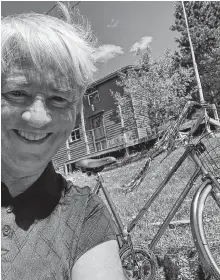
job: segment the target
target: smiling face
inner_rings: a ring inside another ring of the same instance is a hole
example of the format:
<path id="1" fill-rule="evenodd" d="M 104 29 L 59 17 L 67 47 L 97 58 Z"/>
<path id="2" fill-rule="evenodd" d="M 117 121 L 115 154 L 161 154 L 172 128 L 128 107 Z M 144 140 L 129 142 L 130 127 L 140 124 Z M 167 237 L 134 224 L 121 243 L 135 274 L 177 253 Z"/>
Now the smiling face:
<path id="1" fill-rule="evenodd" d="M 56 78 L 52 75 L 47 75 L 43 77 L 44 81 L 37 71 L 30 69 L 26 72 L 18 68 L 14 68 L 3 78 L 2 87 L 2 109 L 1 113 L 2 121 L 2 164 L 3 168 L 8 168 L 16 174 L 23 173 L 29 174 L 45 167 L 59 149 L 65 142 L 70 134 L 75 124 L 77 109 L 78 105 L 77 100 L 77 94 L 68 88 L 64 79 Z"/>

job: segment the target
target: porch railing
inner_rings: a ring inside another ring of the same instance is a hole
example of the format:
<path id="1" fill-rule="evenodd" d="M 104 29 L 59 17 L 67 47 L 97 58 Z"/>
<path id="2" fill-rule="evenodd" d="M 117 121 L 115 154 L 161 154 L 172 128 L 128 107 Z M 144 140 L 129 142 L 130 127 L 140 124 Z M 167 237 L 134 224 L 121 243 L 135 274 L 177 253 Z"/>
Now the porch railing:
<path id="1" fill-rule="evenodd" d="M 94 141 L 104 138 L 106 138 L 106 134 L 104 126 L 103 126 L 93 129 L 87 131 L 91 133 L 92 133 L 92 137 Z"/>

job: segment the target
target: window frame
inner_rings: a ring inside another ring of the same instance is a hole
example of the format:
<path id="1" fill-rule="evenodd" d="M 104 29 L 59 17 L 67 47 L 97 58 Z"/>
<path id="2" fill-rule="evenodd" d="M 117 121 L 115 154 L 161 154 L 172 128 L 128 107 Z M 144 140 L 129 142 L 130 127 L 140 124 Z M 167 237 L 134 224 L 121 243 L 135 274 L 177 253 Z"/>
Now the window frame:
<path id="1" fill-rule="evenodd" d="M 76 125 L 72 131 L 69 137 L 69 143 L 73 143 L 78 141 L 81 140 L 80 130 L 80 126 L 78 125 Z M 72 134 L 74 131 L 75 135 L 76 137 L 76 135 L 75 131 L 78 130 L 79 132 L 79 138 L 76 138 L 74 141 L 72 138 Z"/>
<path id="2" fill-rule="evenodd" d="M 100 95 L 98 90 L 96 90 L 92 92 L 87 95 L 88 101 L 89 106 L 96 104 L 101 101 L 100 100 Z M 98 98 L 99 100 L 97 102 L 91 103 L 90 100 L 90 96 L 94 95 L 96 92 L 98 94 Z"/>

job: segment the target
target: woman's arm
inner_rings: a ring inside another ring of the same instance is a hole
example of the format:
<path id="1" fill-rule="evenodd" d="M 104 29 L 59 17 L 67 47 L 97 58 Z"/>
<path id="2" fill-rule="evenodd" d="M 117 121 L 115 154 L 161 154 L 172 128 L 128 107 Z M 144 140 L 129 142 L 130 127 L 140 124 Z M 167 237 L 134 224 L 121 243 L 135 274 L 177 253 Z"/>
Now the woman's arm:
<path id="1" fill-rule="evenodd" d="M 72 280 L 125 280 L 125 276 L 124 276 L 118 251 L 118 245 L 116 240 L 110 240 L 94 247 L 81 256 L 76 262 L 72 270 Z"/>

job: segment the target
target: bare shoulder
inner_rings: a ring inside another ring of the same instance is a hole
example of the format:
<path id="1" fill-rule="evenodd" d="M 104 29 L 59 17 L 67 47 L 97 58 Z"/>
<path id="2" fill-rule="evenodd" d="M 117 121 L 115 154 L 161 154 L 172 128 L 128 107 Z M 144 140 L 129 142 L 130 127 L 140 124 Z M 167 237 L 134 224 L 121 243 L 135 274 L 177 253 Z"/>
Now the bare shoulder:
<path id="1" fill-rule="evenodd" d="M 72 279 L 77 280 L 113 280 L 111 279 L 119 280 L 123 280 L 125 279 L 122 268 L 119 256 L 117 240 L 111 240 L 100 244 L 94 247 L 79 258 L 75 264 L 72 270 Z"/>

